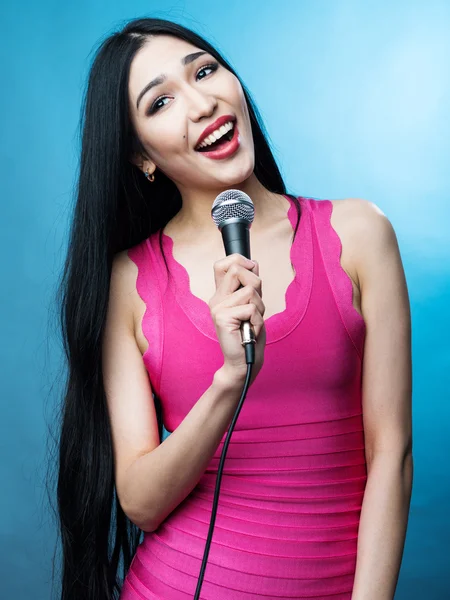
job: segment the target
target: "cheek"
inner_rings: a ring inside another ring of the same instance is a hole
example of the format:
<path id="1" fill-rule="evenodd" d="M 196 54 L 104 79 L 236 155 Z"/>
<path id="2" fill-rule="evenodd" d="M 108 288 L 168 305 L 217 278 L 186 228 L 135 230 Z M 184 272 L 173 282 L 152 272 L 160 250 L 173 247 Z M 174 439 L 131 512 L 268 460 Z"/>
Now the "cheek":
<path id="1" fill-rule="evenodd" d="M 186 134 L 175 126 L 175 119 L 168 119 L 162 119 L 156 124 L 149 124 L 142 132 L 142 140 L 149 151 L 155 156 L 161 157 L 163 159 L 178 152 L 184 151 L 186 146 L 186 141 L 182 136 Z"/>
<path id="2" fill-rule="evenodd" d="M 230 74 L 226 78 L 224 84 L 228 91 L 228 95 L 235 103 L 243 98 L 243 91 L 241 86 L 237 78 L 234 75 Z"/>
<path id="3" fill-rule="evenodd" d="M 250 119 L 247 103 L 243 89 L 238 80 L 233 75 L 229 84 L 232 91 L 232 104 L 240 108 L 245 120 L 248 124 Z"/>
<path id="4" fill-rule="evenodd" d="M 237 96 L 242 107 L 243 112 L 248 116 L 248 111 L 247 102 L 242 88 L 239 84 L 237 91 Z"/>

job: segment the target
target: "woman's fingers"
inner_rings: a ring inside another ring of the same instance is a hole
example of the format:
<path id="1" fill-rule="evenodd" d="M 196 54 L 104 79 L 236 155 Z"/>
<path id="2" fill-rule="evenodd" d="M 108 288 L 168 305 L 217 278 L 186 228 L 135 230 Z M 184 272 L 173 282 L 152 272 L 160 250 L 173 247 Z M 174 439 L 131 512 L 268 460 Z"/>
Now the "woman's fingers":
<path id="1" fill-rule="evenodd" d="M 220 304 L 224 307 L 229 307 L 241 305 L 250 303 L 254 304 L 261 314 L 264 315 L 265 310 L 265 306 L 259 294 L 252 285 L 248 284 L 243 287 L 239 289 L 234 293 L 226 297 Z"/>
<path id="2" fill-rule="evenodd" d="M 234 253 L 214 263 L 214 273 L 216 289 L 219 296 L 224 297 L 239 289 L 240 286 L 252 285 L 262 297 L 262 285 L 259 276 L 259 265 L 237 253 Z"/>

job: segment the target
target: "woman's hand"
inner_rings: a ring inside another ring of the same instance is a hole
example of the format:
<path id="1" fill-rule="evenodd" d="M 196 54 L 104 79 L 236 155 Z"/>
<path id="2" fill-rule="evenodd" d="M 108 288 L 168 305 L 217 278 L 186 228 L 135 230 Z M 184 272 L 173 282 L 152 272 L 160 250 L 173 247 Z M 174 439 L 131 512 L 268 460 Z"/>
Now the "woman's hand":
<path id="1" fill-rule="evenodd" d="M 249 320 L 252 325 L 256 337 L 255 354 L 255 362 L 252 369 L 251 384 L 259 372 L 263 364 L 266 339 L 266 331 L 263 317 L 265 308 L 262 298 L 262 283 L 259 277 L 259 266 L 239 253 L 234 253 L 214 263 L 214 272 L 216 288 L 216 292 L 210 300 L 209 305 L 218 338 L 224 357 L 224 368 L 229 369 L 230 376 L 244 382 L 247 370 L 244 347 L 242 343 L 240 327 L 242 321 Z"/>

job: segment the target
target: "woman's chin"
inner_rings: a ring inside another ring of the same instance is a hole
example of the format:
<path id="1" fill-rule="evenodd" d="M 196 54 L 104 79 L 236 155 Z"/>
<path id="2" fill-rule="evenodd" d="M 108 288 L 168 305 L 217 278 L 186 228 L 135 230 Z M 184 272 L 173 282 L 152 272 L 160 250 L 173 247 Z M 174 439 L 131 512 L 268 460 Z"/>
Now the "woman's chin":
<path id="1" fill-rule="evenodd" d="M 228 184 L 237 183 L 244 181 L 251 176 L 254 171 L 255 162 L 254 153 L 243 152 L 233 160 L 227 161 L 225 162 L 211 161 L 212 163 L 217 162 L 209 169 L 203 171 L 205 172 L 209 172 L 218 178 L 227 182 Z"/>
<path id="2" fill-rule="evenodd" d="M 237 160 L 229 161 L 209 161 L 205 167 L 205 160 L 201 166 L 197 165 L 193 168 L 191 164 L 190 171 L 173 177 L 176 181 L 183 182 L 181 186 L 188 191 L 198 188 L 206 189 L 231 188 L 246 181 L 254 173 L 254 153 L 242 153 Z"/>

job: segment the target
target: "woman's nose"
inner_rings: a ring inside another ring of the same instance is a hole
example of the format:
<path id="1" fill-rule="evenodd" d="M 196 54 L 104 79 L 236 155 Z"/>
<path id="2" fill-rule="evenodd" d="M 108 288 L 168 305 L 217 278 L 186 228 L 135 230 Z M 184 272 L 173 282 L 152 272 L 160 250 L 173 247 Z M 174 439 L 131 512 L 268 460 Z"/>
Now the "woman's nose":
<path id="1" fill-rule="evenodd" d="M 187 92 L 188 95 L 189 115 L 192 121 L 197 121 L 205 116 L 209 116 L 213 113 L 217 106 L 217 99 L 212 95 L 191 87 Z"/>

